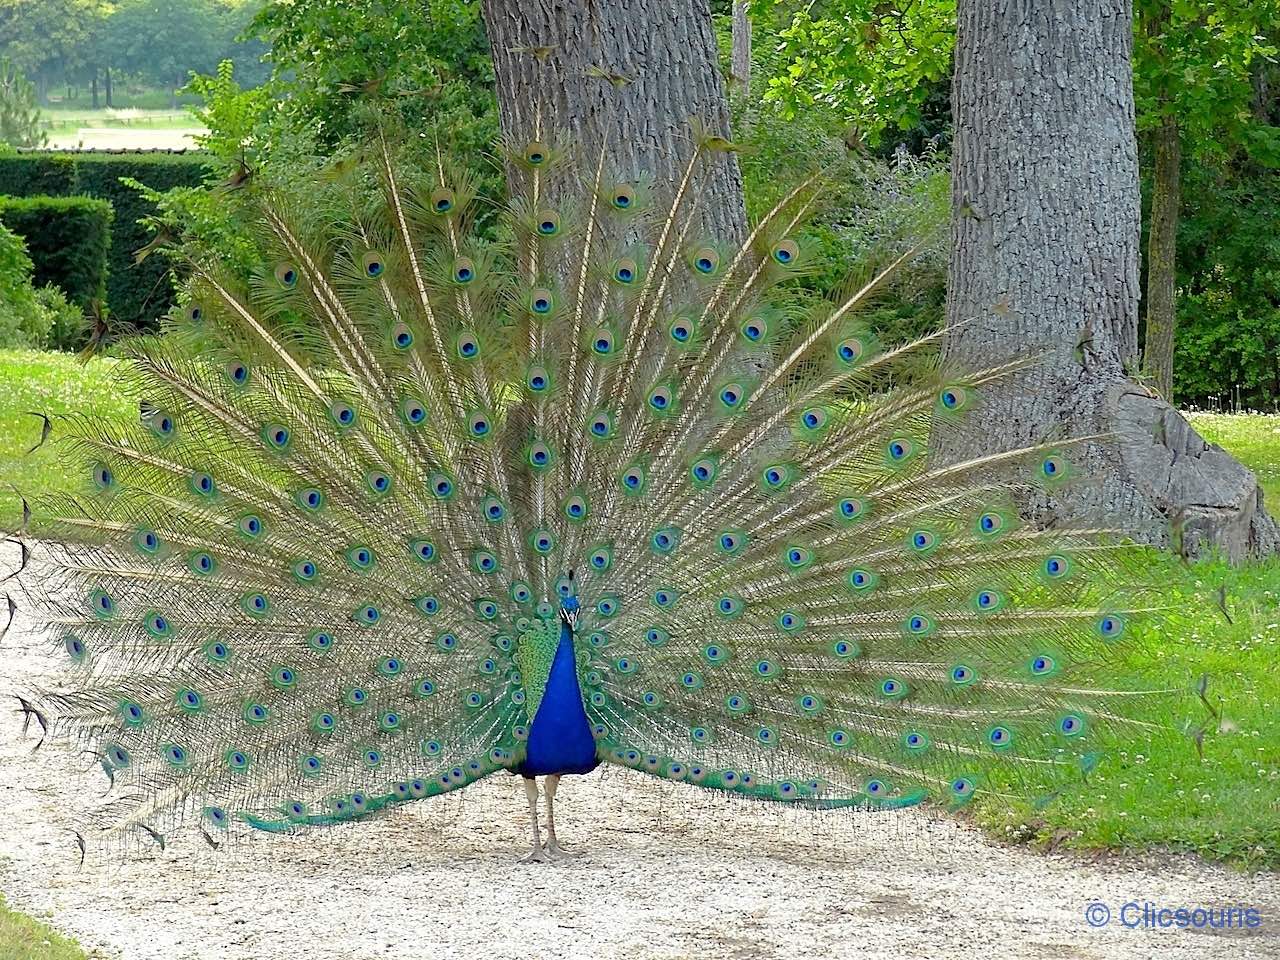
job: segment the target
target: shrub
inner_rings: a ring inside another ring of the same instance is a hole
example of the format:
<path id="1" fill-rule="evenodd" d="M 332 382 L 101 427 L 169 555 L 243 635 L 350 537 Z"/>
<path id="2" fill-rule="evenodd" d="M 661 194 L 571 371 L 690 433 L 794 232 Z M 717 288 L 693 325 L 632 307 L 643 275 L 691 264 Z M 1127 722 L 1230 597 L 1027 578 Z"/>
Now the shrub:
<path id="1" fill-rule="evenodd" d="M 105 300 L 114 319 L 125 325 L 149 329 L 175 302 L 164 259 L 154 256 L 137 265 L 133 254 L 152 238 L 147 227 L 138 222 L 158 212 L 153 197 L 137 185 L 162 193 L 177 187 L 195 187 L 202 182 L 206 172 L 206 159 L 197 154 L 140 153 L 126 154 L 73 154 L 49 152 L 29 152 L 10 157 L 0 157 L 0 194 L 28 197 L 38 195 L 65 196 L 83 194 L 110 202 L 115 212 L 108 261 Z"/>
<path id="2" fill-rule="evenodd" d="M 0 197 L 0 222 L 25 240 L 28 254 L 34 265 L 34 281 L 39 287 L 52 283 L 62 288 L 69 301 L 86 311 L 105 298 L 112 208 L 106 201 L 85 197 Z"/>
<path id="3" fill-rule="evenodd" d="M 0 224 L 0 348 L 44 345 L 53 316 L 42 306 L 31 283 L 33 264 L 20 237 Z"/>
<path id="4" fill-rule="evenodd" d="M 48 322 L 43 342 L 35 345 L 57 350 L 74 351 L 84 344 L 87 335 L 88 325 L 84 311 L 68 301 L 64 292 L 57 286 L 47 285 L 34 291 L 39 307 L 48 315 Z"/>

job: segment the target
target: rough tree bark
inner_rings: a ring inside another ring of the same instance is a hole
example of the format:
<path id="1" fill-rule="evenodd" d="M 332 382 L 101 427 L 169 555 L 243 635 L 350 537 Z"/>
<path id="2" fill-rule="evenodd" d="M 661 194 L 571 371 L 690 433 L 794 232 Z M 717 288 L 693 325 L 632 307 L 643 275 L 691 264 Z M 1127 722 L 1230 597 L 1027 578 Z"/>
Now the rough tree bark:
<path id="1" fill-rule="evenodd" d="M 749 94 L 751 76 L 752 24 L 747 0 L 734 0 L 732 11 L 732 42 L 731 75 L 736 88 L 744 95 Z"/>
<path id="2" fill-rule="evenodd" d="M 1041 354 L 1045 360 L 990 394 L 982 413 L 982 431 L 948 433 L 938 441 L 943 457 L 958 457 L 1037 443 L 1065 435 L 1113 434 L 1115 441 L 1078 450 L 1091 482 L 1068 488 L 1045 508 L 1044 520 L 1096 520 L 1100 515 L 1141 541 L 1174 546 L 1193 556 L 1212 545 L 1236 559 L 1277 549 L 1280 533 L 1265 512 L 1255 477 L 1218 447 L 1205 443 L 1170 405 L 1126 377 L 1137 355 L 1139 196 L 1131 65 L 1131 0 L 959 0 L 953 95 L 952 245 L 947 320 L 960 325 L 944 344 L 947 358 L 967 367 L 1014 355 Z"/>
<path id="3" fill-rule="evenodd" d="M 610 169 L 618 178 L 631 179 L 646 173 L 654 177 L 659 192 L 682 174 L 692 152 L 689 119 L 696 118 L 718 133 L 729 135 L 729 115 L 708 0 L 676 0 L 661 4 L 637 0 L 483 0 L 483 12 L 493 53 L 502 130 L 509 136 L 526 139 L 534 127 L 535 110 L 541 105 L 544 127 L 571 137 L 582 157 L 593 163 L 604 143 Z M 707 238 L 734 244 L 745 238 L 745 209 L 740 171 L 731 153 L 712 153 L 700 203 L 700 224 Z"/>
<path id="4" fill-rule="evenodd" d="M 1153 135 L 1154 161 L 1152 184 L 1150 228 L 1147 251 L 1147 296 L 1143 364 L 1145 374 L 1150 377 L 1156 390 L 1167 399 L 1172 397 L 1174 338 L 1176 323 L 1176 245 L 1179 218 L 1181 145 L 1178 120 L 1166 115 Z"/>

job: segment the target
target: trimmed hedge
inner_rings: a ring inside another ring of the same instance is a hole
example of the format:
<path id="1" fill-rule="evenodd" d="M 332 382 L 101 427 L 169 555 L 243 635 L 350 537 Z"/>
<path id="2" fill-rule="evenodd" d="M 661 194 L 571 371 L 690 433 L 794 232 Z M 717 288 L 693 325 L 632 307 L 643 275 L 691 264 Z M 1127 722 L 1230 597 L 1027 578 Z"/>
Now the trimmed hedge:
<path id="1" fill-rule="evenodd" d="M 107 293 L 108 257 L 111 241 L 112 206 L 107 201 L 88 197 L 38 197 L 0 197 L 0 222 L 23 238 L 34 267 L 33 283 L 37 288 L 51 283 L 61 288 L 69 301 L 88 312 L 93 302 L 103 300 Z"/>
<path id="2" fill-rule="evenodd" d="M 41 152 L 26 152 L 10 157 L 0 157 L 0 193 L 18 196 L 83 194 L 109 201 L 115 210 L 109 266 L 106 301 L 114 319 L 130 326 L 153 327 L 157 319 L 167 313 L 175 300 L 164 257 L 150 257 L 139 265 L 134 263 L 133 254 L 151 239 L 151 233 L 137 221 L 156 213 L 155 206 L 138 191 L 120 182 L 121 178 L 130 178 L 158 191 L 200 185 L 206 173 L 206 162 L 200 154 L 143 153 L 111 154 Z"/>

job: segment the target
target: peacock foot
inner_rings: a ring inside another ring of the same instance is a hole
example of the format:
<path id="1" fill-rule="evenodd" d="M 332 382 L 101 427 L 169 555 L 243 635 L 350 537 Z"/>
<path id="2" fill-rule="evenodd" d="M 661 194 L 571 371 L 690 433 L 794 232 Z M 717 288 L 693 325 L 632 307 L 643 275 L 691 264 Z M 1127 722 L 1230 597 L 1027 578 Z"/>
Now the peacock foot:
<path id="1" fill-rule="evenodd" d="M 519 860 L 518 863 L 523 864 L 551 862 L 554 859 L 541 844 L 535 844 L 527 855 Z"/>
<path id="2" fill-rule="evenodd" d="M 580 852 L 571 852 L 566 850 L 560 846 L 556 838 L 553 836 L 548 839 L 543 848 L 548 857 L 554 860 L 571 858 L 579 856 Z"/>

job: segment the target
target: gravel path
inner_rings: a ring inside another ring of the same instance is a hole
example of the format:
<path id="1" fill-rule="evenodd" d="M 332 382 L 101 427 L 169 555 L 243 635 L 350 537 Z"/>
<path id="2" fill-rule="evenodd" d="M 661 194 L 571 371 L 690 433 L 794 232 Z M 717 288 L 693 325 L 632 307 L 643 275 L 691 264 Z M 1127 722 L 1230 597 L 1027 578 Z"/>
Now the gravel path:
<path id="1" fill-rule="evenodd" d="M 377 821 L 300 837 L 256 836 L 229 856 L 188 837 L 144 858 L 81 868 L 70 832 L 78 808 L 92 804 L 105 780 L 69 751 L 47 745 L 34 755 L 8 693 L 49 667 L 43 656 L 22 650 L 12 634 L 0 647 L 0 890 L 17 909 L 43 916 L 102 957 L 153 960 L 365 960 L 384 957 L 597 958 L 787 957 L 932 958 L 982 954 L 985 960 L 1122 960 L 1126 958 L 1280 958 L 1280 884 L 1275 874 L 1246 876 L 1184 858 L 1096 863 L 994 845 L 966 826 L 913 811 L 878 816 L 779 810 L 615 771 L 565 779 L 557 803 L 562 841 L 583 856 L 550 865 L 517 865 L 527 839 L 520 781 L 506 775 Z M 1254 907 L 1263 921 L 1254 930 L 1128 930 L 1118 923 L 1120 907 L 1131 900 L 1171 907 Z M 1088 926 L 1084 912 L 1093 901 L 1107 903 L 1116 915 L 1103 930 Z"/>

